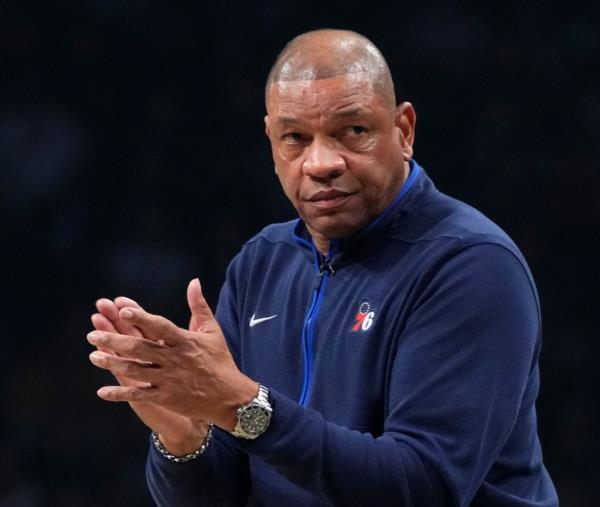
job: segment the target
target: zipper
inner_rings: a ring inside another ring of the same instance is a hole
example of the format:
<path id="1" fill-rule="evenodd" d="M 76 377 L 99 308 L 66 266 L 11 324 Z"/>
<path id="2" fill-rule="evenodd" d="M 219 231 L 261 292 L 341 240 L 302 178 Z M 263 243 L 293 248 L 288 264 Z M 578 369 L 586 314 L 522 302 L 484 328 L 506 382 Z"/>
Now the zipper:
<path id="1" fill-rule="evenodd" d="M 329 279 L 334 274 L 334 270 L 326 258 L 318 254 L 320 259 L 317 285 L 314 290 L 312 300 L 304 324 L 302 336 L 303 341 L 304 363 L 304 380 L 301 395 L 299 401 L 300 406 L 305 406 L 307 401 L 310 390 L 310 383 L 312 371 L 313 348 L 315 324 Z"/>

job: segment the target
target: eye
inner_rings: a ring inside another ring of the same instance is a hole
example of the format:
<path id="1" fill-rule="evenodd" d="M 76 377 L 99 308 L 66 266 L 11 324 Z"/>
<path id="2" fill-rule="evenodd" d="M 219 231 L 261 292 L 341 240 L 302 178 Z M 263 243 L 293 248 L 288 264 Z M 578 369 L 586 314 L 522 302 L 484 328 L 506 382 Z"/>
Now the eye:
<path id="1" fill-rule="evenodd" d="M 345 127 L 344 134 L 350 137 L 355 137 L 360 136 L 365 133 L 366 133 L 366 129 L 361 126 L 355 125 L 353 126 Z"/>
<path id="2" fill-rule="evenodd" d="M 302 134 L 295 132 L 290 132 L 283 135 L 282 136 L 282 141 L 287 144 L 298 144 L 302 142 L 303 138 Z"/>

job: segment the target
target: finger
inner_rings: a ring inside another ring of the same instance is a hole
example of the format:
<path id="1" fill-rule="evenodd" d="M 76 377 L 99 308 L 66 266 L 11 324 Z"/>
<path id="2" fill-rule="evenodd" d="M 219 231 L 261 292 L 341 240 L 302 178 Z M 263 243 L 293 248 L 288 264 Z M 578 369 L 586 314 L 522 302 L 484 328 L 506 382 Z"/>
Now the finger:
<path id="1" fill-rule="evenodd" d="M 142 336 L 142 333 L 128 322 L 122 320 L 119 316 L 120 307 L 129 306 L 139 307 L 139 305 L 134 301 L 128 298 L 122 297 L 118 297 L 114 302 L 106 298 L 101 298 L 96 302 L 96 306 L 101 314 L 105 316 L 112 324 L 116 331 L 122 334 L 137 336 Z"/>
<path id="2" fill-rule="evenodd" d="M 115 322 L 115 326 L 118 332 L 122 334 L 130 335 L 134 336 L 143 337 L 143 333 L 137 328 L 130 323 L 120 318 L 118 315 L 119 310 L 126 307 L 141 308 L 141 306 L 135 301 L 129 298 L 123 296 L 119 296 L 114 300 L 114 304 L 116 308 L 117 314 L 117 321 Z"/>
<path id="3" fill-rule="evenodd" d="M 137 302 L 132 299 L 122 296 L 118 296 L 114 301 L 115 305 L 120 309 L 126 307 L 131 307 L 143 309 Z"/>
<path id="4" fill-rule="evenodd" d="M 104 331 L 108 332 L 113 333 L 117 332 L 114 326 L 110 320 L 100 313 L 96 313 L 91 316 L 91 321 L 94 328 L 100 331 Z"/>
<path id="5" fill-rule="evenodd" d="M 97 391 L 97 395 L 101 398 L 107 401 L 147 402 L 152 402 L 156 395 L 156 387 L 152 386 L 106 386 L 101 388 Z"/>
<path id="6" fill-rule="evenodd" d="M 103 315 L 98 313 L 91 315 L 91 320 L 93 325 L 96 330 L 113 333 L 117 332 L 113 325 L 112 322 Z M 114 354 L 115 352 L 107 347 L 100 345 L 96 345 L 98 349 L 104 352 Z"/>
<path id="7" fill-rule="evenodd" d="M 192 314 L 190 322 L 190 330 L 195 331 L 204 330 L 206 326 L 212 323 L 214 319 L 214 316 L 207 302 L 202 293 L 200 282 L 198 278 L 194 278 L 189 284 L 187 290 L 187 301 Z"/>
<path id="8" fill-rule="evenodd" d="M 127 378 L 155 384 L 157 377 L 158 368 L 154 365 L 150 363 L 144 363 L 131 359 L 124 358 L 99 351 L 93 351 L 89 357 L 91 362 L 97 367 L 108 370 L 117 377 L 127 377 Z"/>
<path id="9" fill-rule="evenodd" d="M 107 348 L 121 356 L 129 358 L 157 364 L 161 364 L 161 359 L 165 346 L 153 341 L 137 337 L 115 333 L 92 331 L 87 336 L 89 343 L 98 347 Z"/>
<path id="10" fill-rule="evenodd" d="M 167 344 L 172 345 L 183 342 L 187 338 L 182 334 L 186 332 L 164 317 L 146 312 L 140 308 L 132 308 L 128 307 L 120 310 L 119 314 L 121 318 L 140 329 L 145 337 L 154 341 L 158 341 L 162 340 Z"/>
<path id="11" fill-rule="evenodd" d="M 119 309 L 114 302 L 109 299 L 105 298 L 101 298 L 96 301 L 96 307 L 100 313 L 112 322 L 118 321 L 119 317 Z"/>
<path id="12" fill-rule="evenodd" d="M 100 314 L 93 314 L 91 317 L 92 322 L 96 330 L 109 332 L 112 333 L 116 333 L 115 329 L 111 322 L 104 315 Z M 88 339 L 92 344 L 96 346 L 99 351 L 114 355 L 116 352 L 104 345 L 98 344 L 93 343 Z M 130 385 L 137 384 L 137 381 L 136 381 L 122 377 L 118 377 L 117 379 L 121 385 Z"/>

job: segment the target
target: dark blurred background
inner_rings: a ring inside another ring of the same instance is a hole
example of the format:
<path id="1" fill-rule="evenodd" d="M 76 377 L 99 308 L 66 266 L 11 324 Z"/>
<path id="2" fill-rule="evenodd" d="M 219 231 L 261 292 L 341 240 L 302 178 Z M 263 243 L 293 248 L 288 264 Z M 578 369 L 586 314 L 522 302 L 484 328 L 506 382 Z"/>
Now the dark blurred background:
<path id="1" fill-rule="evenodd" d="M 125 405 L 102 402 L 94 392 L 110 378 L 87 361 L 90 348 L 85 339 L 95 298 L 127 295 L 184 326 L 188 316 L 184 293 L 189 279 L 198 275 L 213 306 L 229 260 L 246 240 L 268 223 L 295 217 L 277 184 L 263 127 L 263 83 L 272 61 L 285 43 L 300 32 L 319 27 L 351 28 L 368 36 L 381 48 L 393 71 L 400 99 L 412 100 L 418 113 L 416 157 L 443 191 L 477 206 L 509 232 L 527 256 L 542 297 L 545 335 L 538 421 L 547 464 L 565 506 L 600 506 L 597 482 L 599 443 L 594 434 L 599 422 L 596 388 L 598 384 L 598 243 L 600 224 L 600 143 L 598 123 L 600 116 L 600 26 L 598 13 L 563 2 L 472 1 L 431 3 L 268 1 L 260 2 L 190 2 L 91 0 L 84 2 L 0 2 L 0 198 L 2 275 L 0 379 L 0 507 L 151 505 L 143 478 L 148 432 Z"/>

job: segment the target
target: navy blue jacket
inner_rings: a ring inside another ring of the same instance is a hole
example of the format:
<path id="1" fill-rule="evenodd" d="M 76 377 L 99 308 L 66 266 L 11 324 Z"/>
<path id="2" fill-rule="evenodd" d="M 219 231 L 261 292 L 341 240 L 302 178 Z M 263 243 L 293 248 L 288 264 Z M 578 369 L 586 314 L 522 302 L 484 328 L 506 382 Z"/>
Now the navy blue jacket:
<path id="1" fill-rule="evenodd" d="M 267 506 L 446 506 L 558 506 L 555 490 L 543 464 L 536 424 L 535 402 L 539 388 L 538 358 L 541 344 L 539 301 L 533 280 L 521 252 L 500 228 L 474 209 L 439 192 L 422 169 L 412 161 L 409 178 L 390 207 L 370 225 L 350 238 L 333 242 L 327 260 L 319 255 L 301 220 L 270 226 L 248 242 L 230 265 L 216 313 L 240 370 L 270 389 L 274 416 L 267 432 L 254 441 L 243 441 L 217 429 L 210 449 L 198 459 L 181 465 L 168 462 L 151 446 L 147 467 L 148 486 L 157 504 L 181 507 L 201 505 L 245 505 L 248 501 Z M 272 317 L 250 326 L 250 321 Z"/>

